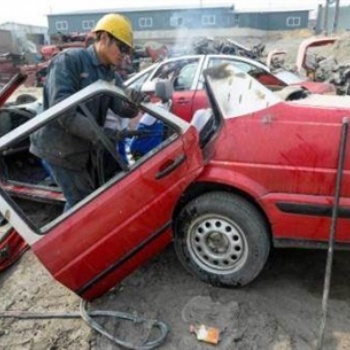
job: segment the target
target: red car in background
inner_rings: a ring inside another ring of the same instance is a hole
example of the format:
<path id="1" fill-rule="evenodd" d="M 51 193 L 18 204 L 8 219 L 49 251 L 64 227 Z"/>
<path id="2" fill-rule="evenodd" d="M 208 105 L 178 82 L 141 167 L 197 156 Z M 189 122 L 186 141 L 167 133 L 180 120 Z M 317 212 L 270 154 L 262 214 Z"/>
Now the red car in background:
<path id="1" fill-rule="evenodd" d="M 0 153 L 15 148 L 16 144 L 47 123 L 52 122 L 71 109 L 80 111 L 94 127 L 99 138 L 116 166 L 115 171 L 109 174 L 94 192 L 68 211 L 45 223 L 37 223 L 30 214 L 31 206 L 26 206 L 4 189 L 0 188 L 0 211 L 25 241 L 54 278 L 83 298 L 90 300 L 104 293 L 173 241 L 178 257 L 186 268 L 201 279 L 218 286 L 243 286 L 254 280 L 261 272 L 273 247 L 321 247 L 326 245 L 330 225 L 337 170 L 338 152 L 344 116 L 350 115 L 350 98 L 345 96 L 298 94 L 298 99 L 287 101 L 281 98 L 277 85 L 270 90 L 255 78 L 233 65 L 224 65 L 207 71 L 203 76 L 211 108 L 197 112 L 190 123 L 151 103 L 139 105 L 140 114 L 145 113 L 163 125 L 160 143 L 140 158 L 123 158 L 94 123 L 86 105 L 102 94 L 114 99 L 127 101 L 127 97 L 121 90 L 104 82 L 97 82 L 40 114 L 0 138 Z M 339 246 L 348 246 L 350 242 L 350 158 L 346 157 L 336 240 Z M 125 130 L 118 135 L 141 138 L 153 137 L 150 133 Z M 183 86 L 186 80 L 175 79 L 175 86 Z M 189 63 L 190 71 L 195 71 L 200 82 L 200 73 Z"/>
<path id="2" fill-rule="evenodd" d="M 174 91 L 173 96 L 172 112 L 187 121 L 191 120 L 194 113 L 199 109 L 209 107 L 209 103 L 204 86 L 203 71 L 208 68 L 216 66 L 225 63 L 232 64 L 259 81 L 263 84 L 279 90 L 283 87 L 290 86 L 302 88 L 311 93 L 336 95 L 336 90 L 333 84 L 326 83 L 314 82 L 298 76 L 293 73 L 286 71 L 280 71 L 277 75 L 270 72 L 270 70 L 266 65 L 251 59 L 239 56 L 227 55 L 190 55 L 167 59 L 153 65 L 135 75 L 125 82 L 125 86 L 140 90 L 154 90 L 154 83 L 159 79 L 169 79 L 172 83 Z"/>

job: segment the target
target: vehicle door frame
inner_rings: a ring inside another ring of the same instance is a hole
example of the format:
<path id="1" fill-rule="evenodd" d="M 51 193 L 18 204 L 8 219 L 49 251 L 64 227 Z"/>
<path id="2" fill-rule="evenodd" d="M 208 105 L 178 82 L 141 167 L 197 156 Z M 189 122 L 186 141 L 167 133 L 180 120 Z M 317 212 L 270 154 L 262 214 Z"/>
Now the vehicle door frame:
<path id="1" fill-rule="evenodd" d="M 13 130 L 0 138 L 0 150 L 4 149 L 15 142 L 27 137 L 32 133 L 70 109 L 73 105 L 77 105 L 82 102 L 99 94 L 106 93 L 112 93 L 122 98 L 127 99 L 122 90 L 115 86 L 103 81 L 98 81 L 64 100 Z M 0 211 L 29 245 L 32 245 L 41 239 L 44 233 L 35 226 L 27 217 L 6 191 L 0 187 Z M 166 120 L 181 136 L 191 125 L 167 112 L 154 107 L 151 103 L 144 104 L 144 109 L 154 113 L 161 119 Z M 105 184 L 93 192 L 93 193 L 77 204 L 73 211 L 68 211 L 59 217 L 58 223 L 62 222 L 67 217 L 83 206 L 89 201 L 97 196 L 106 189 L 107 184 Z M 139 167 L 137 166 L 127 170 L 133 171 Z M 125 169 L 120 174 L 125 174 Z M 48 229 L 53 225 L 49 224 Z M 139 165 L 144 164 L 141 161 Z"/>

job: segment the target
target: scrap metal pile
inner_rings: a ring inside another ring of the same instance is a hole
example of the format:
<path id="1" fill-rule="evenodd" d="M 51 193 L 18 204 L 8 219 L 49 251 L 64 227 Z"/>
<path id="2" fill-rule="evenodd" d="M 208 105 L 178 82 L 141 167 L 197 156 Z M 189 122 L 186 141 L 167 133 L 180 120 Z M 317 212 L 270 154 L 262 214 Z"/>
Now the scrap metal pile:
<path id="1" fill-rule="evenodd" d="M 193 43 L 193 52 L 188 52 L 195 54 L 219 54 L 234 55 L 251 58 L 252 59 L 258 60 L 262 58 L 264 53 L 265 45 L 259 43 L 251 48 L 246 47 L 236 41 L 229 39 L 220 40 L 216 40 L 211 38 L 201 38 Z"/>
<path id="2" fill-rule="evenodd" d="M 66 35 L 60 34 L 53 38 L 54 44 L 42 46 L 39 50 L 35 58 L 36 63 L 28 64 L 25 54 L 20 54 L 8 53 L 0 55 L 0 84 L 4 85 L 9 82 L 14 75 L 20 72 L 28 76 L 24 86 L 42 86 L 45 79 L 47 67 L 51 59 L 60 52 L 68 48 L 80 47 L 84 47 L 91 43 L 91 35 L 89 35 L 78 33 L 71 33 L 73 34 Z"/>
<path id="3" fill-rule="evenodd" d="M 216 39 L 208 37 L 203 37 L 193 41 L 190 46 L 174 46 L 150 42 L 136 46 L 132 55 L 126 57 L 120 70 L 121 77 L 125 80 L 152 63 L 159 62 L 167 58 L 191 54 L 221 54 L 241 56 L 253 59 L 266 64 L 273 73 L 282 70 L 295 73 L 312 81 L 330 83 L 336 86 L 337 95 L 350 95 L 350 64 L 338 64 L 336 57 L 311 53 L 309 48 L 320 47 L 335 43 L 340 39 L 335 37 L 315 37 L 307 39 L 300 44 L 296 64 L 292 66 L 285 64 L 287 51 L 280 49 L 275 49 L 265 54 L 265 45 L 260 42 L 249 48 L 236 41 L 227 38 L 223 39 Z M 0 56 L 0 84 L 8 82 L 12 76 L 21 71 L 28 76 L 25 86 L 42 86 L 45 80 L 48 65 L 52 58 L 64 49 L 78 47 L 86 47 L 93 42 L 92 34 L 73 33 L 65 35 L 59 33 L 53 40 L 55 44 L 43 46 L 39 51 L 41 60 L 34 64 L 27 65 L 23 55 L 6 54 Z"/>
<path id="4" fill-rule="evenodd" d="M 188 54 L 227 54 L 247 57 L 258 60 L 262 58 L 265 46 L 261 44 L 255 45 L 250 49 L 231 39 L 217 40 L 210 38 L 201 38 L 194 41 L 190 47 L 180 48 L 154 42 L 149 42 L 142 45 L 136 45 L 135 49 L 132 56 L 126 58 L 120 70 L 121 75 L 123 79 L 127 79 L 131 75 L 141 70 L 146 66 L 153 63 L 161 61 L 166 58 Z M 13 75 L 21 71 L 28 76 L 25 86 L 42 86 L 44 82 L 48 65 L 52 58 L 60 52 L 68 48 L 81 47 L 86 47 L 92 43 L 93 39 L 91 34 L 72 33 L 66 35 L 60 34 L 53 38 L 54 44 L 44 46 L 39 50 L 40 62 L 33 64 L 27 64 L 24 58 L 20 61 L 11 54 L 10 58 L 4 59 L 0 57 L 0 78 L 3 77 L 3 83 L 7 83 Z"/>
<path id="5" fill-rule="evenodd" d="M 11 53 L 5 53 L 0 55 L 0 83 L 1 85 L 5 85 L 14 75 L 20 72 L 20 67 L 25 63 L 25 59 L 24 55 Z"/>
<path id="6" fill-rule="evenodd" d="M 339 43 L 340 37 L 331 37 L 323 36 L 321 37 L 314 37 L 304 40 L 299 47 L 296 62 L 294 66 L 290 66 L 285 63 L 287 52 L 288 51 L 276 49 L 268 53 L 267 64 L 273 72 L 280 69 L 282 69 L 297 73 L 301 76 L 304 75 L 309 79 L 316 82 L 323 82 L 333 84 L 336 88 L 336 93 L 339 95 L 350 95 L 350 61 L 339 63 L 337 58 L 333 55 L 324 54 L 324 53 L 311 50 L 315 48 L 319 49 L 326 46 L 332 45 L 332 52 L 336 48 L 335 44 Z"/>
<path id="7" fill-rule="evenodd" d="M 308 69 L 308 77 L 315 81 L 323 82 L 327 82 L 331 83 L 336 86 L 338 96 L 339 95 L 350 95 L 350 64 L 339 64 L 336 58 L 332 56 L 326 57 L 320 55 L 316 55 L 312 59 Z"/>

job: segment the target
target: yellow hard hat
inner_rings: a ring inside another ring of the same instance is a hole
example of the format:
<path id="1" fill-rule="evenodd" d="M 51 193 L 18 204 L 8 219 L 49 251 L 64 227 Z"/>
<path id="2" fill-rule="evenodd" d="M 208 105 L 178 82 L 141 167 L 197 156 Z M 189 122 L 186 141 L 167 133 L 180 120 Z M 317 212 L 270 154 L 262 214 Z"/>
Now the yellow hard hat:
<path id="1" fill-rule="evenodd" d="M 104 31 L 108 32 L 110 34 L 115 38 L 119 40 L 127 45 L 133 49 L 133 31 L 132 26 L 129 20 L 125 17 L 119 14 L 107 14 L 100 19 L 97 23 L 95 28 L 94 28 L 93 32 Z"/>

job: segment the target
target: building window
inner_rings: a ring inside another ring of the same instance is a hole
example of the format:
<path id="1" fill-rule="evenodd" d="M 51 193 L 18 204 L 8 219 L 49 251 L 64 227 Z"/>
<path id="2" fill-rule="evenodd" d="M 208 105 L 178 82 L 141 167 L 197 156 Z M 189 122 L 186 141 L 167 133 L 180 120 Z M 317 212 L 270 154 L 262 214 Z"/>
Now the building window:
<path id="1" fill-rule="evenodd" d="M 143 18 L 139 18 L 139 26 L 142 28 L 148 27 L 152 27 L 153 25 L 153 19 L 149 17 L 141 17 Z"/>
<path id="2" fill-rule="evenodd" d="M 68 30 L 68 22 L 66 21 L 60 21 L 56 22 L 56 29 L 59 31 L 64 30 Z"/>
<path id="3" fill-rule="evenodd" d="M 95 26 L 95 21 L 93 20 L 83 20 L 82 23 L 82 28 L 85 30 L 89 30 L 94 28 Z"/>
<path id="4" fill-rule="evenodd" d="M 184 24 L 184 18 L 182 17 L 176 16 L 174 16 L 170 18 L 170 26 L 175 27 L 183 26 Z"/>
<path id="5" fill-rule="evenodd" d="M 301 18 L 299 17 L 287 17 L 286 22 L 287 27 L 300 27 L 301 22 Z"/>
<path id="6" fill-rule="evenodd" d="M 202 24 L 205 25 L 215 25 L 216 23 L 216 19 L 215 15 L 203 15 L 202 18 Z"/>

